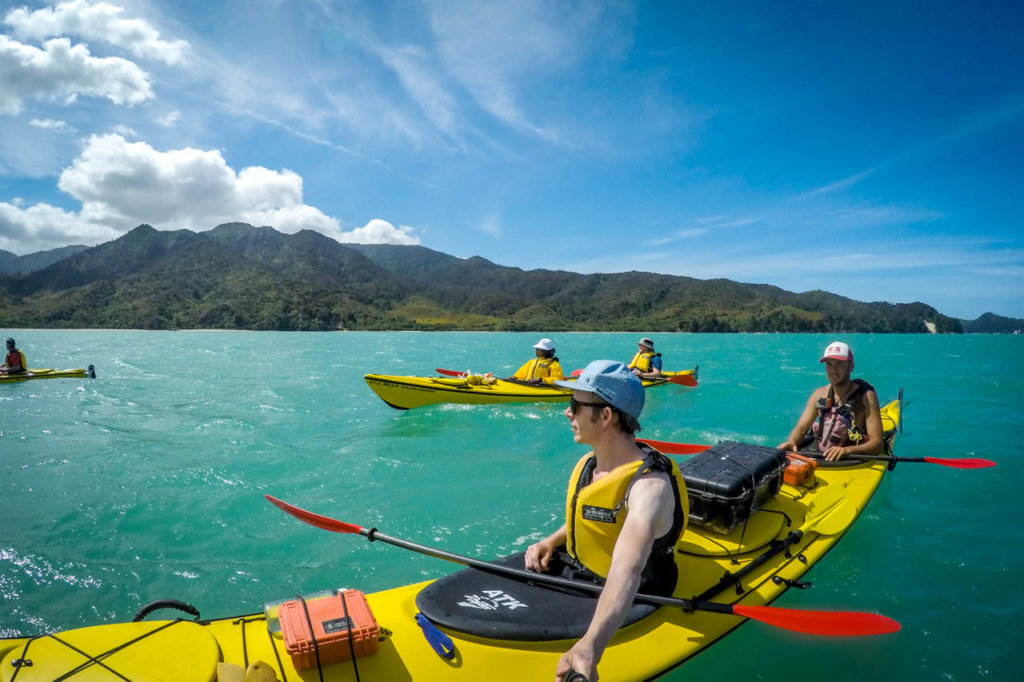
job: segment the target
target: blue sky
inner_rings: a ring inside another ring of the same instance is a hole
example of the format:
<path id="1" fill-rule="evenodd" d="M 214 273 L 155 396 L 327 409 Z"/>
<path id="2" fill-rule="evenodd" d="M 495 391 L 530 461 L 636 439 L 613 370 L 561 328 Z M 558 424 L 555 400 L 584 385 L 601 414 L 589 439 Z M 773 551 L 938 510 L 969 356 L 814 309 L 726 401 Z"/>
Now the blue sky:
<path id="1" fill-rule="evenodd" d="M 944 314 L 971 319 L 987 311 L 1024 319 L 1024 4 L 1018 0 L 895 2 L 617 2 L 538 0 L 500 1 L 73 0 L 66 2 L 0 2 L 0 249 L 22 254 L 69 244 L 105 242 L 144 222 L 160 229 L 204 230 L 234 219 L 289 232 L 310 227 L 342 241 L 415 243 L 460 257 L 479 255 L 502 265 L 590 272 L 644 271 L 772 284 L 794 291 L 824 289 L 862 301 L 927 302 Z"/>

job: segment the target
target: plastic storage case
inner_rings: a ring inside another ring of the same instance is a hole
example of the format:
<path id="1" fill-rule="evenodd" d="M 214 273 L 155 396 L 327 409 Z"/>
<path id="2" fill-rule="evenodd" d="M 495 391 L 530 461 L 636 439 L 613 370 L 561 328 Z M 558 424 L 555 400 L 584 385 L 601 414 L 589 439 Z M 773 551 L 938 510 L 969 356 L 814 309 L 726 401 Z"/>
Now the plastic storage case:
<path id="1" fill-rule="evenodd" d="M 725 534 L 729 533 L 781 490 L 783 472 L 788 461 L 784 453 L 778 449 L 729 441 L 723 441 L 680 465 L 686 485 L 690 503 L 689 520 L 690 524 Z"/>
<path id="2" fill-rule="evenodd" d="M 276 608 L 285 647 L 297 671 L 316 667 L 318 655 L 321 666 L 351 659 L 353 649 L 356 657 L 374 653 L 377 649 L 380 629 L 362 592 L 355 590 L 345 590 L 323 596 L 315 596 L 305 599 L 305 608 L 299 599 L 283 602 Z M 352 639 L 351 647 L 349 643 L 350 632 Z"/>
<path id="3" fill-rule="evenodd" d="M 818 466 L 818 462 L 811 458 L 801 455 L 793 453 L 787 453 L 787 458 L 788 462 L 784 472 L 783 478 L 785 483 L 795 487 L 800 485 L 811 486 L 814 482 L 814 474 Z"/>

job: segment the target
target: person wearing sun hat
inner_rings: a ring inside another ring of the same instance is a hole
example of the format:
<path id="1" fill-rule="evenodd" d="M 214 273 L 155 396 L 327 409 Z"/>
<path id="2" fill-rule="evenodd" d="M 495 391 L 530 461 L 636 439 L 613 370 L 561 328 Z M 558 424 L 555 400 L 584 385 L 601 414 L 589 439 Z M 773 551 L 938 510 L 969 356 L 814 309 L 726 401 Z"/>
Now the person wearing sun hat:
<path id="1" fill-rule="evenodd" d="M 813 439 L 818 452 L 827 460 L 835 461 L 852 454 L 880 455 L 884 446 L 882 425 L 878 397 L 874 387 L 862 379 L 851 379 L 854 363 L 853 351 L 846 342 L 832 341 L 823 351 L 820 362 L 825 363 L 826 375 L 829 383 L 812 393 L 799 420 L 786 441 L 779 445 L 780 450 L 795 451 Z"/>
<path id="2" fill-rule="evenodd" d="M 638 343 L 638 350 L 628 365 L 628 368 L 637 376 L 643 379 L 653 379 L 661 376 L 662 364 L 661 354 L 655 352 L 653 339 L 647 337 L 642 337 Z"/>
<path id="3" fill-rule="evenodd" d="M 675 546 L 688 523 L 688 500 L 682 475 L 676 462 L 634 439 L 646 397 L 642 383 L 624 363 L 601 359 L 588 364 L 575 381 L 554 381 L 557 386 L 574 390 L 566 412 L 575 442 L 591 446 L 592 450 L 578 461 L 568 482 L 565 522 L 556 532 L 526 549 L 526 569 L 605 583 L 587 632 L 558 660 L 554 679 L 563 681 L 571 669 L 597 680 L 597 666 L 608 642 L 620 626 L 637 592 L 671 595 L 679 577 L 674 559 Z"/>
<path id="4" fill-rule="evenodd" d="M 531 383 L 545 383 L 550 384 L 556 380 L 564 379 L 564 374 L 558 359 L 555 355 L 555 348 L 550 338 L 542 338 L 533 347 L 535 351 L 535 357 L 522 365 L 510 379 Z"/>

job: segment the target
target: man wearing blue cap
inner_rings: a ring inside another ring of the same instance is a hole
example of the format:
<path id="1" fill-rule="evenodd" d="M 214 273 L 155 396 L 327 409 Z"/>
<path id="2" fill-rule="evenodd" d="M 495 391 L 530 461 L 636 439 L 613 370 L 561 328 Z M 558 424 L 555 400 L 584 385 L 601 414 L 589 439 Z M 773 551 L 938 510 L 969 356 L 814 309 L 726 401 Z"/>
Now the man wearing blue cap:
<path id="1" fill-rule="evenodd" d="M 565 415 L 570 420 L 574 441 L 593 447 L 577 464 L 569 480 L 565 524 L 553 534 L 527 548 L 526 568 L 605 583 L 589 628 L 582 638 L 561 658 L 556 669 L 556 681 L 562 681 L 571 669 L 596 681 L 598 663 L 610 639 L 621 624 L 636 592 L 670 595 L 678 579 L 673 550 L 687 523 L 688 505 L 683 477 L 674 461 L 647 447 L 638 445 L 634 437 L 645 398 L 642 383 L 623 363 L 600 359 L 589 364 L 575 381 L 557 381 L 553 383 L 574 391 Z"/>

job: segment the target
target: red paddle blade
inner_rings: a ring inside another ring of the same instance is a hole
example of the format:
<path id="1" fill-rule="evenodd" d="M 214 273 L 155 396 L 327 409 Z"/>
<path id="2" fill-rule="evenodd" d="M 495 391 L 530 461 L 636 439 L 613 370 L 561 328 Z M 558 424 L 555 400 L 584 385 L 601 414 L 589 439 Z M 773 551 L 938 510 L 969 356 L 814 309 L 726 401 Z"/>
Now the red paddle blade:
<path id="1" fill-rule="evenodd" d="M 463 372 L 452 370 L 440 368 L 435 368 L 435 372 L 442 375 L 446 376 L 459 377 L 463 376 Z"/>
<path id="2" fill-rule="evenodd" d="M 785 629 L 808 634 L 836 636 L 856 636 L 886 634 L 899 631 L 901 626 L 898 622 L 883 615 L 859 612 L 843 612 L 813 611 L 761 606 L 734 605 L 733 610 L 735 614 Z"/>
<path id="3" fill-rule="evenodd" d="M 699 384 L 692 374 L 684 374 L 682 375 L 676 375 L 669 377 L 668 381 L 672 383 L 689 387 L 695 387 Z"/>
<path id="4" fill-rule="evenodd" d="M 944 458 L 924 457 L 923 461 L 953 468 L 966 469 L 987 468 L 997 466 L 994 461 L 982 458 Z"/>
<path id="5" fill-rule="evenodd" d="M 347 523 L 311 512 L 307 511 L 266 494 L 266 499 L 287 513 L 313 526 L 326 530 L 340 533 L 361 534 L 362 528 L 356 525 Z"/>
<path id="6" fill-rule="evenodd" d="M 711 448 L 713 446 L 694 444 L 678 443 L 640 438 L 637 442 L 644 443 L 649 445 L 663 454 L 682 455 L 688 455 L 697 454 Z"/>
<path id="7" fill-rule="evenodd" d="M 577 377 L 581 375 L 583 371 L 582 369 L 576 369 L 572 371 L 570 376 L 575 377 Z"/>

